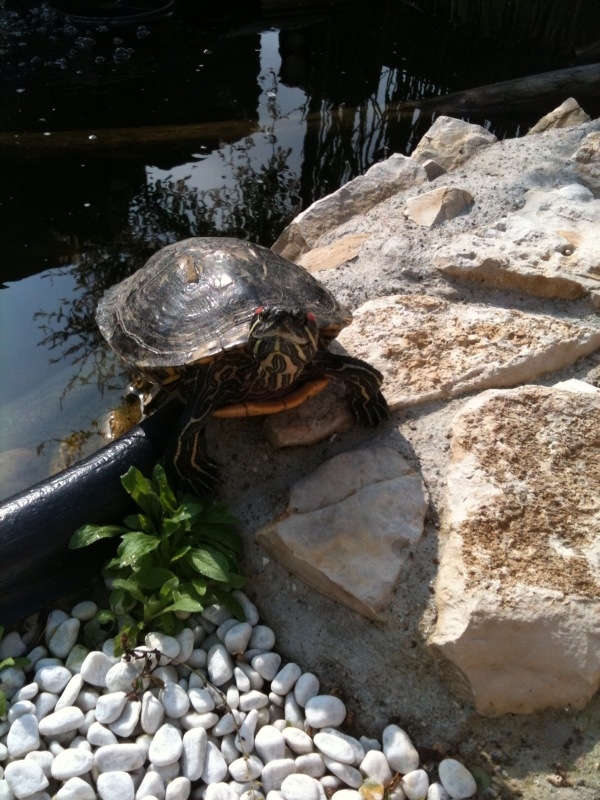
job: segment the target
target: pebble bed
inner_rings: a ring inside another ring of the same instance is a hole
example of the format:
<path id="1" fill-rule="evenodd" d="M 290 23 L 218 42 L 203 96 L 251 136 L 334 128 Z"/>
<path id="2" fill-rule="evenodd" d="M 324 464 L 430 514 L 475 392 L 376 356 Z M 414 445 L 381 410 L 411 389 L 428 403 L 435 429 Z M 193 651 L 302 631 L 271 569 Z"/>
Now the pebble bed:
<path id="1" fill-rule="evenodd" d="M 356 738 L 341 731 L 347 712 L 340 698 L 320 693 L 319 678 L 294 663 L 285 663 L 273 649 L 276 637 L 272 629 L 260 623 L 256 606 L 241 592 L 234 593 L 245 611 L 247 622 L 236 621 L 224 608 L 213 606 L 185 621 L 187 626 L 175 638 L 158 632 L 147 634 L 144 646 L 135 649 L 136 658 L 115 658 L 112 638 L 98 651 L 90 651 L 79 641 L 83 626 L 98 611 L 92 600 L 77 604 L 69 614 L 57 609 L 49 614 L 44 633 L 44 645 L 33 646 L 32 636 L 11 631 L 0 644 L 0 658 L 26 656 L 31 664 L 26 670 L 10 667 L 0 672 L 0 686 L 9 700 L 7 717 L 0 721 L 0 799 L 63 800 L 153 800 L 328 800 L 459 800 L 475 796 L 477 788 L 471 773 L 456 759 L 442 759 L 434 776 L 420 766 L 420 757 L 405 731 L 396 725 L 387 725 L 380 741 L 365 737 Z"/>

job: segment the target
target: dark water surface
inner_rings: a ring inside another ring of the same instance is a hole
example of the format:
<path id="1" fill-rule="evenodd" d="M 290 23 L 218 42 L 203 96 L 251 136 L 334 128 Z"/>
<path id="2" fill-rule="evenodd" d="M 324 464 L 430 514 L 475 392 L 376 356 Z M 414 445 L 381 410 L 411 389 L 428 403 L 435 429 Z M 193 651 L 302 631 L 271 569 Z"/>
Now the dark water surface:
<path id="1" fill-rule="evenodd" d="M 102 290 L 136 269 L 161 245 L 193 235 L 235 235 L 270 245 L 297 212 L 393 152 L 409 154 L 433 118 L 401 107 L 404 102 L 568 65 L 565 59 L 523 43 L 502 46 L 491 40 L 477 41 L 441 20 L 428 19 L 405 2 L 362 1 L 296 13 L 248 11 L 245 19 L 228 15 L 226 6 L 201 19 L 192 7 L 178 6 L 170 17 L 118 25 L 106 20 L 69 17 L 44 5 L 12 3 L 0 11 L 0 370 L 0 498 L 21 490 L 105 443 L 102 432 L 107 411 L 121 402 L 128 379 L 99 339 L 92 314 Z M 520 135 L 534 119 L 471 118 L 502 137 Z"/>

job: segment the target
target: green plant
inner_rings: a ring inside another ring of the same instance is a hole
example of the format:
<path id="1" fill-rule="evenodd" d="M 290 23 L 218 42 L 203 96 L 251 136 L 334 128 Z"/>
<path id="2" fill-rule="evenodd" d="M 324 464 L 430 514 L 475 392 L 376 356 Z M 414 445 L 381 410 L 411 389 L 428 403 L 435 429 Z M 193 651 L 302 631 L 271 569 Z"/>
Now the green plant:
<path id="1" fill-rule="evenodd" d="M 8 657 L 0 660 L 0 684 L 1 682 L 1 674 L 3 670 L 9 667 L 22 668 L 29 666 L 29 659 L 22 657 Z M 0 719 L 4 718 L 7 712 L 7 699 L 3 691 L 0 688 Z M 0 643 L 4 636 L 4 627 L 0 625 Z"/>
<path id="2" fill-rule="evenodd" d="M 69 547 L 73 549 L 85 547 L 103 538 L 121 537 L 117 555 L 106 564 L 105 575 L 111 588 L 109 599 L 110 610 L 99 612 L 95 622 L 100 625 L 116 623 L 132 642 L 136 641 L 140 632 L 151 624 L 167 633 L 175 633 L 182 628 L 181 617 L 200 611 L 216 601 L 226 605 L 236 616 L 243 618 L 242 609 L 229 592 L 244 585 L 244 578 L 239 572 L 238 559 L 241 553 L 241 540 L 236 531 L 236 522 L 223 506 L 207 504 L 191 494 L 175 494 L 169 485 L 163 467 L 156 464 L 151 481 L 133 466 L 121 479 L 122 485 L 143 512 L 127 516 L 121 525 L 86 525 L 76 530 L 70 539 Z"/>

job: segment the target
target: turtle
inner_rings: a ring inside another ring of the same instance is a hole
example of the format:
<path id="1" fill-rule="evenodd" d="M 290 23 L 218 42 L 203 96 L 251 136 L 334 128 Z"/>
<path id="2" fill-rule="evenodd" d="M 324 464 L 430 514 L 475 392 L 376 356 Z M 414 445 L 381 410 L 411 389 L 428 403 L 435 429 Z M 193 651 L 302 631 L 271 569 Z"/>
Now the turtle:
<path id="1" fill-rule="evenodd" d="M 328 345 L 352 319 L 352 314 L 316 279 L 302 267 L 260 245 L 229 237 L 195 237 L 167 245 L 153 255 L 141 269 L 106 291 L 97 306 L 96 319 L 100 332 L 120 358 L 144 377 L 179 397 L 185 406 L 165 452 L 165 463 L 182 489 L 201 495 L 214 492 L 219 466 L 206 455 L 203 445 L 205 427 L 210 415 L 233 416 L 272 413 L 294 406 L 321 389 L 330 378 L 344 381 L 347 402 L 356 420 L 372 427 L 389 416 L 389 408 L 381 391 L 382 373 L 361 359 L 330 352 Z"/>

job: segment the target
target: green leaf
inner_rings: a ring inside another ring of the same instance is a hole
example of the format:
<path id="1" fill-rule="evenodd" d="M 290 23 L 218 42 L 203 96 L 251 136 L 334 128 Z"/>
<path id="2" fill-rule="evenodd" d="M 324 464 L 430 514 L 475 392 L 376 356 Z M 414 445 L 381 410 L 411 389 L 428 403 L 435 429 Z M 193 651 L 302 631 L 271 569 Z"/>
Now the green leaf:
<path id="1" fill-rule="evenodd" d="M 205 547 L 203 548 L 195 548 L 191 550 L 186 560 L 190 563 L 197 572 L 219 582 L 227 582 L 229 577 L 228 563 L 226 558 L 223 555 L 212 548 Z"/>
<path id="2" fill-rule="evenodd" d="M 117 551 L 121 566 L 133 566 L 139 558 L 159 547 L 160 543 L 160 539 L 156 536 L 152 536 L 139 532 L 129 532 L 122 537 L 122 542 Z"/>
<path id="3" fill-rule="evenodd" d="M 182 558 L 187 555 L 191 549 L 191 545 L 185 545 L 178 549 L 171 557 L 170 562 L 174 562 Z"/>
<path id="4" fill-rule="evenodd" d="M 243 621 L 246 619 L 244 611 L 240 603 L 228 592 L 215 587 L 213 590 L 213 594 L 216 602 L 223 605 L 234 614 L 236 618 Z"/>
<path id="5" fill-rule="evenodd" d="M 196 600 L 189 596 L 185 597 L 183 596 L 165 608 L 161 613 L 163 614 L 169 612 L 181 611 L 195 613 L 204 610 L 204 605 L 201 601 Z"/>
<path id="6" fill-rule="evenodd" d="M 68 545 L 69 549 L 78 549 L 89 545 L 104 538 L 112 538 L 126 533 L 128 529 L 122 526 L 112 525 L 106 526 L 94 525 L 89 524 L 80 527 L 72 534 Z"/>
<path id="7" fill-rule="evenodd" d="M 145 478 L 137 468 L 131 467 L 121 478 L 122 485 L 141 509 L 147 514 L 155 525 L 158 524 L 162 516 L 162 510 L 159 496 L 153 483 L 149 479 Z"/>
<path id="8" fill-rule="evenodd" d="M 134 514 L 126 517 L 123 521 L 128 528 L 134 531 L 141 531 L 148 534 L 156 534 L 156 528 L 155 526 L 149 517 L 143 514 Z"/>
<path id="9" fill-rule="evenodd" d="M 0 693 L 0 719 L 4 718 L 6 716 L 7 712 L 7 701 L 5 696 L 3 692 L 1 690 Z"/>
<path id="10" fill-rule="evenodd" d="M 129 580 L 117 578 L 113 581 L 114 590 L 122 590 L 139 602 L 145 603 L 146 597 L 138 585 L 134 580 L 130 579 Z"/>
<path id="11" fill-rule="evenodd" d="M 154 468 L 153 473 L 153 480 L 159 491 L 159 496 L 161 504 L 165 512 L 172 514 L 177 507 L 177 499 L 168 482 L 165 471 L 161 464 L 157 463 Z"/>
<path id="12" fill-rule="evenodd" d="M 150 590 L 158 589 L 168 581 L 176 577 L 170 570 L 162 567 L 146 567 L 135 574 L 135 579 L 137 584 L 142 588 Z"/>
<path id="13" fill-rule="evenodd" d="M 179 586 L 179 579 L 174 576 L 173 578 L 165 582 L 159 591 L 159 596 L 164 599 L 165 598 L 170 599 L 173 593 Z"/>

